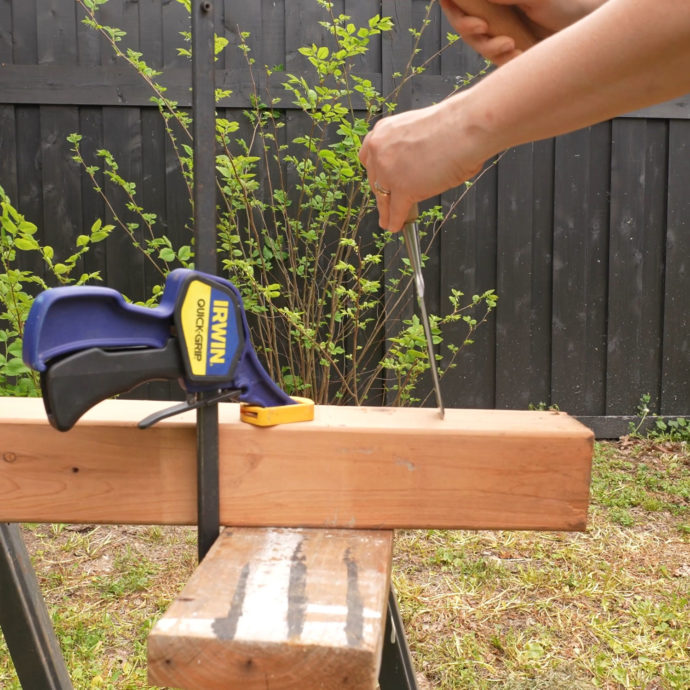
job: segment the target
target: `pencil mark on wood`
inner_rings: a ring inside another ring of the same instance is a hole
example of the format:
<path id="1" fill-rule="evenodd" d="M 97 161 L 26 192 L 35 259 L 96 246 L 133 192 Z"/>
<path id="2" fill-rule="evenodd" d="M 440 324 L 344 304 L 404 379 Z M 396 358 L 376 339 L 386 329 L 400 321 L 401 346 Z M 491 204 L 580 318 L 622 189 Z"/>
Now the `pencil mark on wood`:
<path id="1" fill-rule="evenodd" d="M 344 560 L 347 571 L 347 593 L 346 597 L 347 609 L 347 614 L 345 630 L 348 646 L 360 647 L 363 641 L 363 610 L 364 608 L 362 596 L 359 588 L 358 567 L 356 559 L 352 557 L 351 549 L 348 548 L 345 553 Z"/>
<path id="2" fill-rule="evenodd" d="M 250 569 L 249 563 L 246 563 L 242 569 L 233 597 L 228 614 L 225 618 L 216 618 L 212 625 L 212 629 L 219 639 L 224 640 L 233 640 L 236 633 L 238 622 L 242 614 L 243 606 L 246 593 L 246 587 Z"/>
<path id="3" fill-rule="evenodd" d="M 289 638 L 299 637 L 303 631 L 307 604 L 306 587 L 306 577 L 307 573 L 306 556 L 302 550 L 304 537 L 295 548 L 291 557 L 288 592 L 288 611 L 287 615 L 288 633 Z"/>

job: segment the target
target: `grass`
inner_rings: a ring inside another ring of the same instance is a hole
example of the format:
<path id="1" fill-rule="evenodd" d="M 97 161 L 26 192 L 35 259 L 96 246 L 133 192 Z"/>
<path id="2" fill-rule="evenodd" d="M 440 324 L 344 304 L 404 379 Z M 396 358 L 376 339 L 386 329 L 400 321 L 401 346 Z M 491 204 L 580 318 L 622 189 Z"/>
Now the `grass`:
<path id="1" fill-rule="evenodd" d="M 407 531 L 396 534 L 394 578 L 421 688 L 568 688 L 690 688 L 690 450 L 685 443 L 625 439 L 597 445 L 594 461 L 589 529 L 583 534 L 520 532 Z M 26 525 L 24 531 L 76 688 L 146 689 L 145 635 L 195 568 L 195 532 L 192 528 Z M 19 688 L 5 647 L 0 640 L 0 688 Z"/>

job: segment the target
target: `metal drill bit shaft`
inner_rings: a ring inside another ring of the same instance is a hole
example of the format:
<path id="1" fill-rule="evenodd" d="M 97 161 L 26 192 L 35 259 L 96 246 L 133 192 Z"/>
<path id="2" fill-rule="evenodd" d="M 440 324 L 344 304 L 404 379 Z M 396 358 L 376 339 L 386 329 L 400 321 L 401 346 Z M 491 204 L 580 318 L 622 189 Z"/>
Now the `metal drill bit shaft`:
<path id="1" fill-rule="evenodd" d="M 441 392 L 436 360 L 434 350 L 430 323 L 425 303 L 424 294 L 425 290 L 422 269 L 421 253 L 418 226 L 416 220 L 408 220 L 403 227 L 402 233 L 413 272 L 418 302 L 421 314 L 421 318 L 424 330 L 429 360 L 440 417 L 443 419 L 445 412 Z"/>

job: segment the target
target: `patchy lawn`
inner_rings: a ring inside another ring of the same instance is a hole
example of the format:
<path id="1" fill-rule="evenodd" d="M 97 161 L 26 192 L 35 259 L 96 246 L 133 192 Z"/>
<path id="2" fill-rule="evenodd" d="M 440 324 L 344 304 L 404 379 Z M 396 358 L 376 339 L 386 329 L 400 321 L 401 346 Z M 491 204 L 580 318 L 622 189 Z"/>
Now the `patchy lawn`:
<path id="1" fill-rule="evenodd" d="M 680 690 L 690 687 L 690 451 L 686 444 L 627 440 L 596 445 L 589 528 L 584 534 L 520 532 L 410 531 L 397 533 L 394 566 L 394 580 L 422 688 L 569 688 L 672 688 Z M 196 555 L 196 531 L 192 528 L 59 525 L 25 525 L 24 531 L 76 688 L 146 688 L 145 650 L 147 633 L 193 571 Z M 19 688 L 6 648 L 0 637 L 0 688 Z"/>

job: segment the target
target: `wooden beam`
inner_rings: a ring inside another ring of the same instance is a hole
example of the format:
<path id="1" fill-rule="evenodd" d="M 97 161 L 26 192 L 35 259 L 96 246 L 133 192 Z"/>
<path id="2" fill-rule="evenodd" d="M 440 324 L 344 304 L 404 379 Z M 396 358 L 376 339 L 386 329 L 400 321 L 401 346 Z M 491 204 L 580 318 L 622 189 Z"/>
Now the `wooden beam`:
<path id="1" fill-rule="evenodd" d="M 434 409 L 316 406 L 315 421 L 261 429 L 239 422 L 237 405 L 226 403 L 220 408 L 221 487 L 221 521 L 224 525 L 371 528 L 437 528 L 581 530 L 586 525 L 593 433 L 565 413 L 549 411 L 449 410 L 442 421 Z M 142 432 L 135 423 L 163 404 L 145 401 L 108 401 L 97 406 L 69 433 L 56 432 L 46 423 L 40 400 L 0 398 L 0 521 L 191 524 L 196 520 L 194 414 L 175 417 Z"/>
<path id="2" fill-rule="evenodd" d="M 359 690 L 376 689 L 385 624 L 392 551 L 392 531 L 376 531 L 251 528 L 233 528 L 224 530 L 183 590 L 148 637 L 148 678 L 151 685 L 188 689 L 220 690 L 225 688 L 299 690 L 350 688 Z"/>

